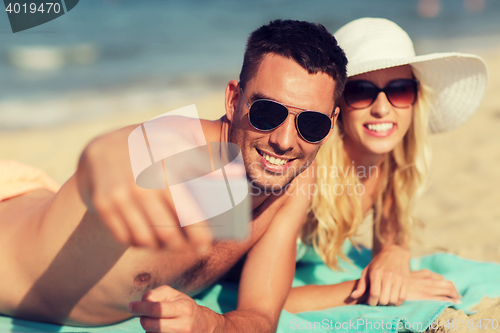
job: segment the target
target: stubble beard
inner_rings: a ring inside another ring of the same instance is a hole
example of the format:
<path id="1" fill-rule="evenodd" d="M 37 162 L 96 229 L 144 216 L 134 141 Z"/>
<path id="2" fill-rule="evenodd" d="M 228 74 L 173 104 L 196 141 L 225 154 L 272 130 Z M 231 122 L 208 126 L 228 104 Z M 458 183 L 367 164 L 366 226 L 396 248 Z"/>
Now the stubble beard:
<path id="1" fill-rule="evenodd" d="M 319 149 L 319 147 L 313 155 L 314 157 L 310 160 L 306 160 L 304 165 L 297 167 L 293 165 L 288 168 L 285 172 L 281 173 L 280 172 L 276 173 L 268 170 L 260 163 L 258 156 L 256 160 L 250 160 L 255 155 L 260 156 L 256 149 L 258 143 L 253 144 L 249 144 L 245 134 L 243 130 L 236 130 L 240 128 L 239 123 L 234 123 L 229 132 L 229 141 L 238 145 L 241 148 L 246 174 L 247 179 L 250 184 L 251 189 L 257 193 L 276 193 L 282 193 L 293 180 L 301 173 L 307 169 L 314 159 Z M 301 154 L 295 158 L 299 160 L 304 160 L 304 155 Z"/>
<path id="2" fill-rule="evenodd" d="M 258 159 L 252 160 L 253 155 L 260 156 L 257 152 L 255 144 L 249 144 L 245 134 L 243 130 L 236 130 L 240 127 L 238 123 L 234 123 L 229 132 L 229 141 L 238 145 L 241 149 L 246 173 L 246 176 L 252 190 L 258 193 L 271 193 L 274 191 L 281 191 L 285 187 L 293 180 L 294 176 L 293 174 L 287 177 L 286 180 L 282 180 L 282 176 L 288 173 L 274 173 L 266 170 L 262 165 Z M 283 181 L 276 182 L 277 178 Z"/>

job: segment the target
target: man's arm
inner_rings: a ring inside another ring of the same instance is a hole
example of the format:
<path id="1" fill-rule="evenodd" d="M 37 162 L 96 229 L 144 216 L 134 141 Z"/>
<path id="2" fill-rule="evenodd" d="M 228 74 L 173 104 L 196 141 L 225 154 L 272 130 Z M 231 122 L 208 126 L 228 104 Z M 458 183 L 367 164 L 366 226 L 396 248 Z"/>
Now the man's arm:
<path id="1" fill-rule="evenodd" d="M 101 136 L 90 142 L 81 155 L 76 174 L 78 190 L 83 201 L 90 211 L 96 212 L 101 220 L 111 231 L 118 240 L 127 245 L 156 247 L 165 245 L 174 249 L 182 248 L 189 244 L 204 249 L 210 246 L 212 240 L 207 228 L 194 228 L 186 227 L 181 231 L 169 190 L 154 190 L 141 188 L 135 182 L 132 170 L 128 146 L 128 138 L 130 134 L 138 125 L 132 125 Z M 190 139 L 172 133 L 177 137 L 172 141 L 177 145 Z M 158 224 L 164 227 L 157 228 Z"/>
<path id="2" fill-rule="evenodd" d="M 286 201 L 276 214 L 266 232 L 254 247 L 249 252 L 243 268 L 240 284 L 237 310 L 224 315 L 225 319 L 225 327 L 234 328 L 226 332 L 251 332 L 255 331 L 262 332 L 275 332 L 278 320 L 293 280 L 295 270 L 296 242 L 299 230 L 305 218 L 310 201 L 308 195 L 310 179 L 300 176 L 294 182 L 294 186 L 287 195 Z"/>
<path id="3" fill-rule="evenodd" d="M 312 180 L 297 176 L 287 194 L 277 200 L 267 199 L 273 201 L 258 218 L 272 218 L 271 223 L 263 235 L 248 253 L 242 272 L 239 289 L 237 310 L 220 315 L 204 307 L 198 305 L 190 297 L 167 286 L 160 287 L 145 294 L 141 302 L 132 302 L 129 307 L 130 311 L 137 316 L 141 316 L 141 324 L 146 331 L 157 332 L 232 332 L 238 333 L 251 332 L 274 332 L 284 303 L 291 286 L 295 269 L 296 239 L 309 205 L 308 189 L 307 184 Z"/>

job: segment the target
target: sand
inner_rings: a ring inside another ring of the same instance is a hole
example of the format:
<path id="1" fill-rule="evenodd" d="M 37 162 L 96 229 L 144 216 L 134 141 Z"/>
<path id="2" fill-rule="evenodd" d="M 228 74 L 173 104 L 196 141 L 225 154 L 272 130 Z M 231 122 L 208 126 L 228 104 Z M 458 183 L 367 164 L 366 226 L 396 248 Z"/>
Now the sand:
<path id="1" fill-rule="evenodd" d="M 500 163 L 500 100 L 497 95 L 500 90 L 500 50 L 496 52 L 491 51 L 482 55 L 487 63 L 489 74 L 489 83 L 484 101 L 474 116 L 465 124 L 459 128 L 447 133 L 433 135 L 431 139 L 433 154 L 431 186 L 417 205 L 417 215 L 425 226 L 419 235 L 422 244 L 415 244 L 413 249 L 415 255 L 444 251 L 457 254 L 470 259 L 500 262 L 500 249 L 498 245 L 500 232 L 500 190 L 500 174 L 498 170 Z"/>
<path id="2" fill-rule="evenodd" d="M 478 312 L 470 315 L 465 314 L 462 310 L 456 310 L 449 308 L 444 310 L 443 314 L 439 318 L 437 323 L 435 322 L 432 327 L 426 332 L 431 333 L 444 333 L 461 332 L 480 333 L 484 332 L 489 333 L 498 332 L 500 329 L 500 298 L 493 299 L 485 297 L 480 303 L 471 309 Z"/>
<path id="3" fill-rule="evenodd" d="M 418 204 L 417 215 L 425 226 L 418 233 L 421 242 L 413 245 L 412 250 L 415 256 L 443 251 L 457 254 L 466 258 L 483 261 L 495 261 L 500 263 L 500 249 L 498 245 L 500 232 L 500 192 L 497 188 L 500 184 L 500 103 L 498 96 L 500 89 L 500 49 L 481 52 L 489 68 L 489 85 L 484 101 L 477 112 L 468 123 L 454 131 L 432 136 L 433 158 L 432 182 L 429 189 Z M 69 178 L 74 171 L 81 151 L 92 138 L 108 131 L 130 124 L 143 122 L 170 110 L 195 103 L 202 118 L 216 119 L 224 113 L 224 91 L 219 91 L 209 91 L 194 98 L 184 97 L 167 101 L 160 107 L 149 107 L 146 111 L 138 113 L 118 110 L 107 116 L 87 121 L 46 128 L 4 132 L 0 132 L 0 158 L 17 160 L 41 168 L 61 184 Z M 480 304 L 480 313 L 467 317 L 463 312 L 447 309 L 440 318 L 443 323 L 448 319 L 480 319 L 500 319 L 500 300 L 486 300 Z M 441 327 L 432 332 L 474 332 L 467 327 L 463 329 L 457 329 Z M 118 99 L 113 105 L 121 105 Z M 476 332 L 488 332 L 483 328 Z"/>
<path id="4" fill-rule="evenodd" d="M 224 93 L 223 89 L 217 92 L 208 90 L 204 93 L 193 94 L 191 98 L 186 95 L 167 101 L 161 106 L 148 107 L 144 112 L 136 112 L 135 108 L 130 107 L 120 110 L 128 101 L 128 96 L 114 95 L 101 100 L 109 105 L 116 105 L 117 110 L 106 116 L 63 125 L 34 129 L 0 132 L 0 159 L 12 159 L 41 168 L 62 185 L 74 172 L 81 152 L 92 139 L 107 132 L 129 125 L 142 123 L 164 113 L 192 104 L 196 105 L 200 117 L 204 119 L 218 119 L 224 114 Z M 75 105 L 84 101 L 76 100 Z"/>

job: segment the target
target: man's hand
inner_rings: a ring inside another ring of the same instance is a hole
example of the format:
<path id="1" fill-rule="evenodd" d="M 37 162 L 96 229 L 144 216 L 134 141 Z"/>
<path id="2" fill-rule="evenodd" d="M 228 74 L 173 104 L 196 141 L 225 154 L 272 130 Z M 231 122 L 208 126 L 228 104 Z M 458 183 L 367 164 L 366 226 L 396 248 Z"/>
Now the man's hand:
<path id="1" fill-rule="evenodd" d="M 172 249 L 180 250 L 189 245 L 201 251 L 208 249 L 212 242 L 212 236 L 205 222 L 200 222 L 195 225 L 181 228 L 178 221 L 172 198 L 168 190 L 159 190 L 143 189 L 136 184 L 133 176 L 127 143 L 129 133 L 137 126 L 132 126 L 102 136 L 94 140 L 89 144 L 81 155 L 76 175 L 80 194 L 89 211 L 96 213 L 100 219 L 110 230 L 117 240 L 127 245 L 138 246 L 156 247 L 165 246 Z M 192 211 L 196 211 L 195 204 Z"/>
<path id="2" fill-rule="evenodd" d="M 173 333 L 180 332 L 184 333 L 213 332 L 218 322 L 223 320 L 223 316 L 219 315 L 212 311 L 204 307 L 200 306 L 190 297 L 168 286 L 161 286 L 144 294 L 141 301 L 135 302 L 131 302 L 128 307 L 130 312 L 136 316 L 140 316 L 140 321 L 143 328 L 148 332 L 166 332 Z"/>
<path id="3" fill-rule="evenodd" d="M 377 305 L 401 305 L 407 297 L 410 278 L 410 264 L 411 255 L 409 250 L 397 245 L 387 245 L 375 256 L 367 267 L 363 270 L 361 278 L 355 290 L 351 294 L 351 298 L 356 299 L 362 298 L 369 286 L 369 292 L 367 304 L 374 306 Z"/>
<path id="4" fill-rule="evenodd" d="M 419 271 L 411 272 L 411 276 L 407 298 L 407 300 L 433 300 L 453 302 L 459 304 L 461 303 L 460 299 L 461 297 L 453 283 L 453 282 L 445 280 L 443 276 L 425 269 Z"/>

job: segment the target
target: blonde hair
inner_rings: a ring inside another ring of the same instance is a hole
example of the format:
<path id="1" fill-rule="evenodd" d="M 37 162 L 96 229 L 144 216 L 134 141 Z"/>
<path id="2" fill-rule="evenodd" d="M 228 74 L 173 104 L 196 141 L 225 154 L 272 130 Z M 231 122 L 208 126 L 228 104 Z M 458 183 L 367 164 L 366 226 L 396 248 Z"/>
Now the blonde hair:
<path id="1" fill-rule="evenodd" d="M 355 174 L 354 165 L 344 150 L 342 125 L 340 120 L 333 133 L 317 154 L 316 160 L 317 166 L 316 181 L 319 191 L 313 196 L 309 214 L 301 233 L 302 240 L 307 244 L 312 244 L 324 262 L 332 269 L 338 269 L 338 257 L 347 260 L 341 248 L 347 238 L 351 241 L 363 219 L 361 196 L 356 194 L 356 189 L 360 184 L 359 173 Z M 418 99 L 413 108 L 413 118 L 408 131 L 401 142 L 388 154 L 377 172 L 377 177 L 381 177 L 377 190 L 374 206 L 374 236 L 383 244 L 384 240 L 381 234 L 380 225 L 382 220 L 390 215 L 395 217 L 396 243 L 401 244 L 410 240 L 410 232 L 416 220 L 412 215 L 415 202 L 426 189 L 430 160 L 430 146 L 428 141 L 429 95 L 432 93 L 427 86 L 420 84 Z M 351 186 L 350 194 L 346 193 Z"/>

